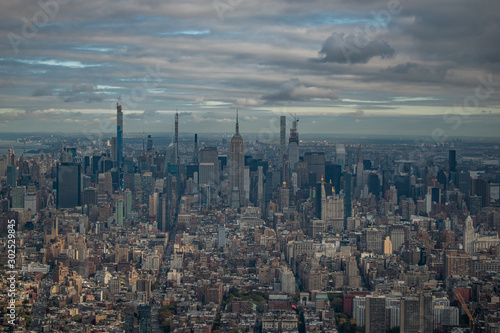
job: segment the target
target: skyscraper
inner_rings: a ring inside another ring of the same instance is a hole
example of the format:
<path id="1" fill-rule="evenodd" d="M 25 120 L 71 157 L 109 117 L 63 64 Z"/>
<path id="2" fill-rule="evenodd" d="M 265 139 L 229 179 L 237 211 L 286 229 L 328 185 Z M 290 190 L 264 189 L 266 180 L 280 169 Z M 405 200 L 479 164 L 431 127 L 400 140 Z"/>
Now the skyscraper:
<path id="1" fill-rule="evenodd" d="M 225 226 L 222 224 L 218 226 L 218 245 L 221 247 L 225 247 L 226 245 L 226 233 Z"/>
<path id="2" fill-rule="evenodd" d="M 60 163 L 57 167 L 57 208 L 73 208 L 80 205 L 81 201 L 81 165 L 72 163 Z"/>
<path id="3" fill-rule="evenodd" d="M 111 140 L 111 149 L 110 154 L 111 152 L 111 158 L 115 164 L 117 163 L 116 161 L 118 160 L 117 155 L 117 137 L 112 137 Z"/>
<path id="4" fill-rule="evenodd" d="M 362 198 L 363 194 L 363 170 L 364 172 L 363 157 L 361 148 L 361 144 L 359 147 L 358 154 L 356 172 L 356 187 L 355 194 L 358 199 Z"/>
<path id="5" fill-rule="evenodd" d="M 121 227 L 123 226 L 123 217 L 124 213 L 123 206 L 123 199 L 122 197 L 118 197 L 116 203 L 116 209 L 115 216 L 116 224 Z"/>
<path id="6" fill-rule="evenodd" d="M 476 195 L 480 197 L 481 197 L 481 207 L 485 207 L 489 206 L 490 202 L 490 184 L 486 178 L 479 176 L 481 177 L 475 178 L 477 179 L 472 179 L 471 187 L 471 191 L 472 195 Z"/>
<path id="7" fill-rule="evenodd" d="M 139 329 L 139 333 L 150 333 L 151 331 L 151 306 L 147 305 L 140 305 L 137 307 L 138 319 Z"/>
<path id="8" fill-rule="evenodd" d="M 7 186 L 15 187 L 17 184 L 17 169 L 15 165 L 8 165 L 6 169 L 7 182 Z"/>
<path id="9" fill-rule="evenodd" d="M 147 146 L 147 152 L 152 152 L 153 148 L 153 142 L 152 135 L 148 135 Z"/>
<path id="10" fill-rule="evenodd" d="M 466 218 L 465 222 L 465 226 L 463 242 L 464 251 L 467 253 L 472 254 L 474 251 L 474 245 L 473 247 L 474 239 L 474 232 L 473 221 L 470 215 Z"/>
<path id="11" fill-rule="evenodd" d="M 400 331 L 407 333 L 433 332 L 433 318 L 432 297 L 429 295 L 421 295 L 417 296 L 409 296 L 405 297 L 401 300 L 400 311 Z"/>
<path id="12" fill-rule="evenodd" d="M 194 137 L 193 155 L 193 162 L 194 164 L 198 164 L 199 162 L 199 156 L 198 141 L 198 137 L 196 133 Z"/>
<path id="13" fill-rule="evenodd" d="M 16 186 L 18 187 L 14 187 L 11 191 L 12 204 L 12 208 L 24 208 L 24 202 L 26 191 L 26 187 L 22 186 Z"/>
<path id="14" fill-rule="evenodd" d="M 352 174 L 348 172 L 345 172 L 343 177 L 344 185 L 343 183 L 344 193 L 344 215 L 346 222 L 348 217 L 352 217 Z"/>
<path id="15" fill-rule="evenodd" d="M 230 171 L 229 175 L 230 179 L 231 201 L 231 208 L 238 208 L 247 204 L 245 202 L 244 183 L 244 147 L 243 140 L 239 132 L 238 112 L 236 118 L 236 124 L 235 133 L 231 140 L 230 149 Z M 239 199 L 239 202 L 234 202 Z"/>
<path id="16" fill-rule="evenodd" d="M 367 333 L 386 333 L 386 299 L 384 295 L 380 297 L 375 295 L 371 296 L 369 294 L 366 298 L 366 302 L 365 309 L 366 307 L 365 324 L 366 322 L 365 331 Z"/>
<path id="17" fill-rule="evenodd" d="M 345 167 L 346 155 L 345 147 L 344 144 L 337 144 L 336 147 L 336 160 L 337 164 L 341 166 L 341 170 L 343 171 Z"/>
<path id="18" fill-rule="evenodd" d="M 280 119 L 280 140 L 279 161 L 279 169 L 282 170 L 282 181 L 286 181 L 284 177 L 285 177 L 284 166 L 285 147 L 286 133 L 286 116 L 281 116 Z"/>
<path id="19" fill-rule="evenodd" d="M 392 254 L 393 250 L 393 246 L 389 236 L 386 236 L 386 239 L 384 241 L 384 246 L 383 244 L 384 250 L 384 254 Z"/>
<path id="20" fill-rule="evenodd" d="M 286 184 L 286 182 L 284 182 L 282 187 L 280 190 L 280 199 L 279 204 L 280 202 L 279 209 L 280 207 L 280 212 L 284 212 L 284 210 L 288 208 L 290 199 L 289 200 L 290 192 Z"/>
<path id="21" fill-rule="evenodd" d="M 304 155 L 304 160 L 307 164 L 309 173 L 309 177 L 314 177 L 309 179 L 310 184 L 318 182 L 325 176 L 325 152 L 306 152 Z"/>
<path id="22" fill-rule="evenodd" d="M 263 166 L 258 166 L 258 178 L 257 201 L 257 206 L 261 208 L 261 210 L 264 206 L 264 179 Z"/>
<path id="23" fill-rule="evenodd" d="M 199 171 L 200 183 L 201 185 L 202 181 L 206 184 L 210 184 L 214 185 L 219 184 L 219 165 L 218 152 L 217 147 L 203 147 L 199 152 L 199 161 L 200 167 Z M 205 175 L 202 178 L 201 172 L 202 172 L 201 168 L 203 168 L 200 164 L 213 164 L 213 166 L 210 173 Z"/>
<path id="24" fill-rule="evenodd" d="M 178 129 L 179 123 L 178 119 L 178 114 L 176 111 L 175 118 L 175 162 L 178 167 L 179 162 L 178 145 L 179 142 L 178 137 Z"/>
<path id="25" fill-rule="evenodd" d="M 449 173 L 456 172 L 457 163 L 456 158 L 456 150 L 449 150 Z"/>
<path id="26" fill-rule="evenodd" d="M 291 127 L 290 132 L 288 150 L 288 160 L 290 164 L 290 167 L 291 171 L 296 171 L 296 164 L 299 160 L 299 142 L 298 131 L 297 127 L 299 119 L 295 117 L 294 116 L 294 120 L 292 124 L 292 129 Z M 291 172 L 288 174 L 291 175 Z"/>
<path id="27" fill-rule="evenodd" d="M 129 215 L 131 211 L 132 205 L 132 192 L 128 189 L 126 190 L 125 190 L 123 194 L 124 196 L 124 216 L 126 219 Z"/>
<path id="28" fill-rule="evenodd" d="M 215 173 L 215 168 L 214 163 L 200 163 L 199 166 L 199 184 L 202 185 L 210 185 L 213 187 L 215 183 L 214 175 Z"/>
<path id="29" fill-rule="evenodd" d="M 115 162 L 118 169 L 121 170 L 121 165 L 123 153 L 122 147 L 123 139 L 123 117 L 122 106 L 117 103 L 116 107 L 117 109 L 117 125 L 116 154 L 116 160 Z M 121 186 L 121 182 L 120 180 L 120 184 Z"/>

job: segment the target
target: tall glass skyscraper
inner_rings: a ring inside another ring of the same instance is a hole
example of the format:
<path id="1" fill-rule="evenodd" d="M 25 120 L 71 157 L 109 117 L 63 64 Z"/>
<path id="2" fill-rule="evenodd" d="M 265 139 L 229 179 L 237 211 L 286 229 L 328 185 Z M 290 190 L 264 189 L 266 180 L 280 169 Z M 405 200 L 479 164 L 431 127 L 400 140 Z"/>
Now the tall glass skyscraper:
<path id="1" fill-rule="evenodd" d="M 117 102 L 117 124 L 116 155 L 116 159 L 115 163 L 118 170 L 118 179 L 119 177 L 118 184 L 118 188 L 122 189 L 122 169 L 123 147 L 123 114 L 121 104 L 120 106 Z"/>
<path id="2" fill-rule="evenodd" d="M 81 165 L 73 163 L 60 163 L 57 167 L 57 208 L 73 208 L 81 204 Z"/>

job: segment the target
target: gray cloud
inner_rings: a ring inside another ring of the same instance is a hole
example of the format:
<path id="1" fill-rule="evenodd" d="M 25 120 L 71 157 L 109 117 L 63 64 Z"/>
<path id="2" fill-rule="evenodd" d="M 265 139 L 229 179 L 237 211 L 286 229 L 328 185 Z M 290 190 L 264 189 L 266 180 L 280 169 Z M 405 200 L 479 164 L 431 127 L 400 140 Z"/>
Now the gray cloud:
<path id="1" fill-rule="evenodd" d="M 307 86 L 301 83 L 298 78 L 293 78 L 289 80 L 281 83 L 277 91 L 269 94 L 264 95 L 262 98 L 268 101 L 305 101 L 310 100 L 316 98 L 328 99 L 333 100 L 338 98 L 331 89 L 311 86 Z"/>
<path id="2" fill-rule="evenodd" d="M 36 97 L 43 96 L 52 96 L 53 94 L 53 92 L 51 88 L 38 88 L 40 89 L 36 89 L 32 94 L 32 96 Z"/>
<path id="3" fill-rule="evenodd" d="M 106 98 L 107 95 L 105 93 L 101 93 L 95 92 L 95 87 L 89 84 L 75 84 L 71 89 L 63 91 L 60 96 L 64 103 L 84 102 L 86 103 L 99 102 L 103 102 Z"/>
<path id="4" fill-rule="evenodd" d="M 182 119 L 195 129 L 208 130 L 208 124 L 218 131 L 226 127 L 207 116 L 200 116 L 209 106 L 216 117 L 229 121 L 233 118 L 223 113 L 229 108 L 239 108 L 253 112 L 285 102 L 287 106 L 296 107 L 299 115 L 319 107 L 340 108 L 347 114 L 359 108 L 370 114 L 366 122 L 377 112 L 406 113 L 409 106 L 427 113 L 435 107 L 451 106 L 474 92 L 480 75 L 492 74 L 494 83 L 500 81 L 500 57 L 498 19 L 500 1 L 472 2 L 468 0 L 455 0 L 452 5 L 438 5 L 430 0 L 402 2 L 401 12 L 391 16 L 386 29 L 365 42 L 360 34 L 367 22 L 377 22 L 372 13 L 387 9 L 388 0 L 363 1 L 324 0 L 296 1 L 285 0 L 219 1 L 230 6 L 221 19 L 212 1 L 189 0 L 165 2 L 160 0 L 124 1 L 91 0 L 61 4 L 58 13 L 21 44 L 17 55 L 8 38 L 0 38 L 0 119 L 12 119 L 8 130 L 26 130 L 27 119 L 10 114 L 10 110 L 41 109 L 94 111 L 99 115 L 113 111 L 112 101 L 136 94 L 125 106 L 129 123 L 171 121 L 170 112 L 193 112 Z M 22 37 L 23 17 L 29 20 L 41 9 L 39 3 L 27 0 L 7 1 L 0 12 L 0 34 L 15 33 Z M 498 94 L 492 94 L 477 111 L 497 108 L 500 103 Z M 43 123 L 46 131 L 59 130 L 56 116 L 53 122 Z M 336 101 L 337 94 L 349 102 Z M 149 114 L 141 110 L 159 110 Z M 342 50 L 342 45 L 356 47 Z M 61 117 L 71 118 L 65 112 Z"/>
<path id="5" fill-rule="evenodd" d="M 319 51 L 320 59 L 313 59 L 313 61 L 343 63 L 366 63 L 374 57 L 387 58 L 393 57 L 395 53 L 394 49 L 385 41 L 373 40 L 368 40 L 366 35 L 359 33 L 354 34 L 334 33 L 324 42 L 322 49 Z"/>
<path id="6" fill-rule="evenodd" d="M 125 112 L 125 117 L 127 118 L 139 120 L 143 120 L 147 118 L 153 118 L 160 114 L 156 111 L 150 110 L 145 110 L 141 113 L 134 112 L 130 113 Z"/>

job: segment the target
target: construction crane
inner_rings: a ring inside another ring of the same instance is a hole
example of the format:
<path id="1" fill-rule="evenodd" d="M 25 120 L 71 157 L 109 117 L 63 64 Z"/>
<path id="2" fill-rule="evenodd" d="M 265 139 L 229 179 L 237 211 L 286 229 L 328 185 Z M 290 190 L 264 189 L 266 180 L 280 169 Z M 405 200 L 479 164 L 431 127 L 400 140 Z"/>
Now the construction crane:
<path id="1" fill-rule="evenodd" d="M 477 313 L 475 317 L 472 314 L 466 304 L 464 299 L 461 294 L 457 293 L 455 293 L 455 297 L 460 303 L 462 307 L 469 319 L 469 323 L 472 330 L 472 332 L 476 332 L 477 320 L 479 313 Z"/>

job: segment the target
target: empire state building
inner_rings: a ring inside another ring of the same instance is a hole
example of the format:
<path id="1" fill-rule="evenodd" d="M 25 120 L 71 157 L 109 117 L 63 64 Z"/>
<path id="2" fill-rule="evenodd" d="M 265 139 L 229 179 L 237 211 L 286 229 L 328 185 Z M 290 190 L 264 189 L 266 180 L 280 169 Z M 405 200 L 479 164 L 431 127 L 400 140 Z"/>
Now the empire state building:
<path id="1" fill-rule="evenodd" d="M 230 204 L 232 208 L 237 209 L 245 205 L 244 178 L 244 147 L 243 140 L 239 132 L 238 112 L 237 111 L 236 120 L 236 128 L 235 133 L 231 140 L 229 161 L 230 167 L 230 189 L 231 191 Z"/>

